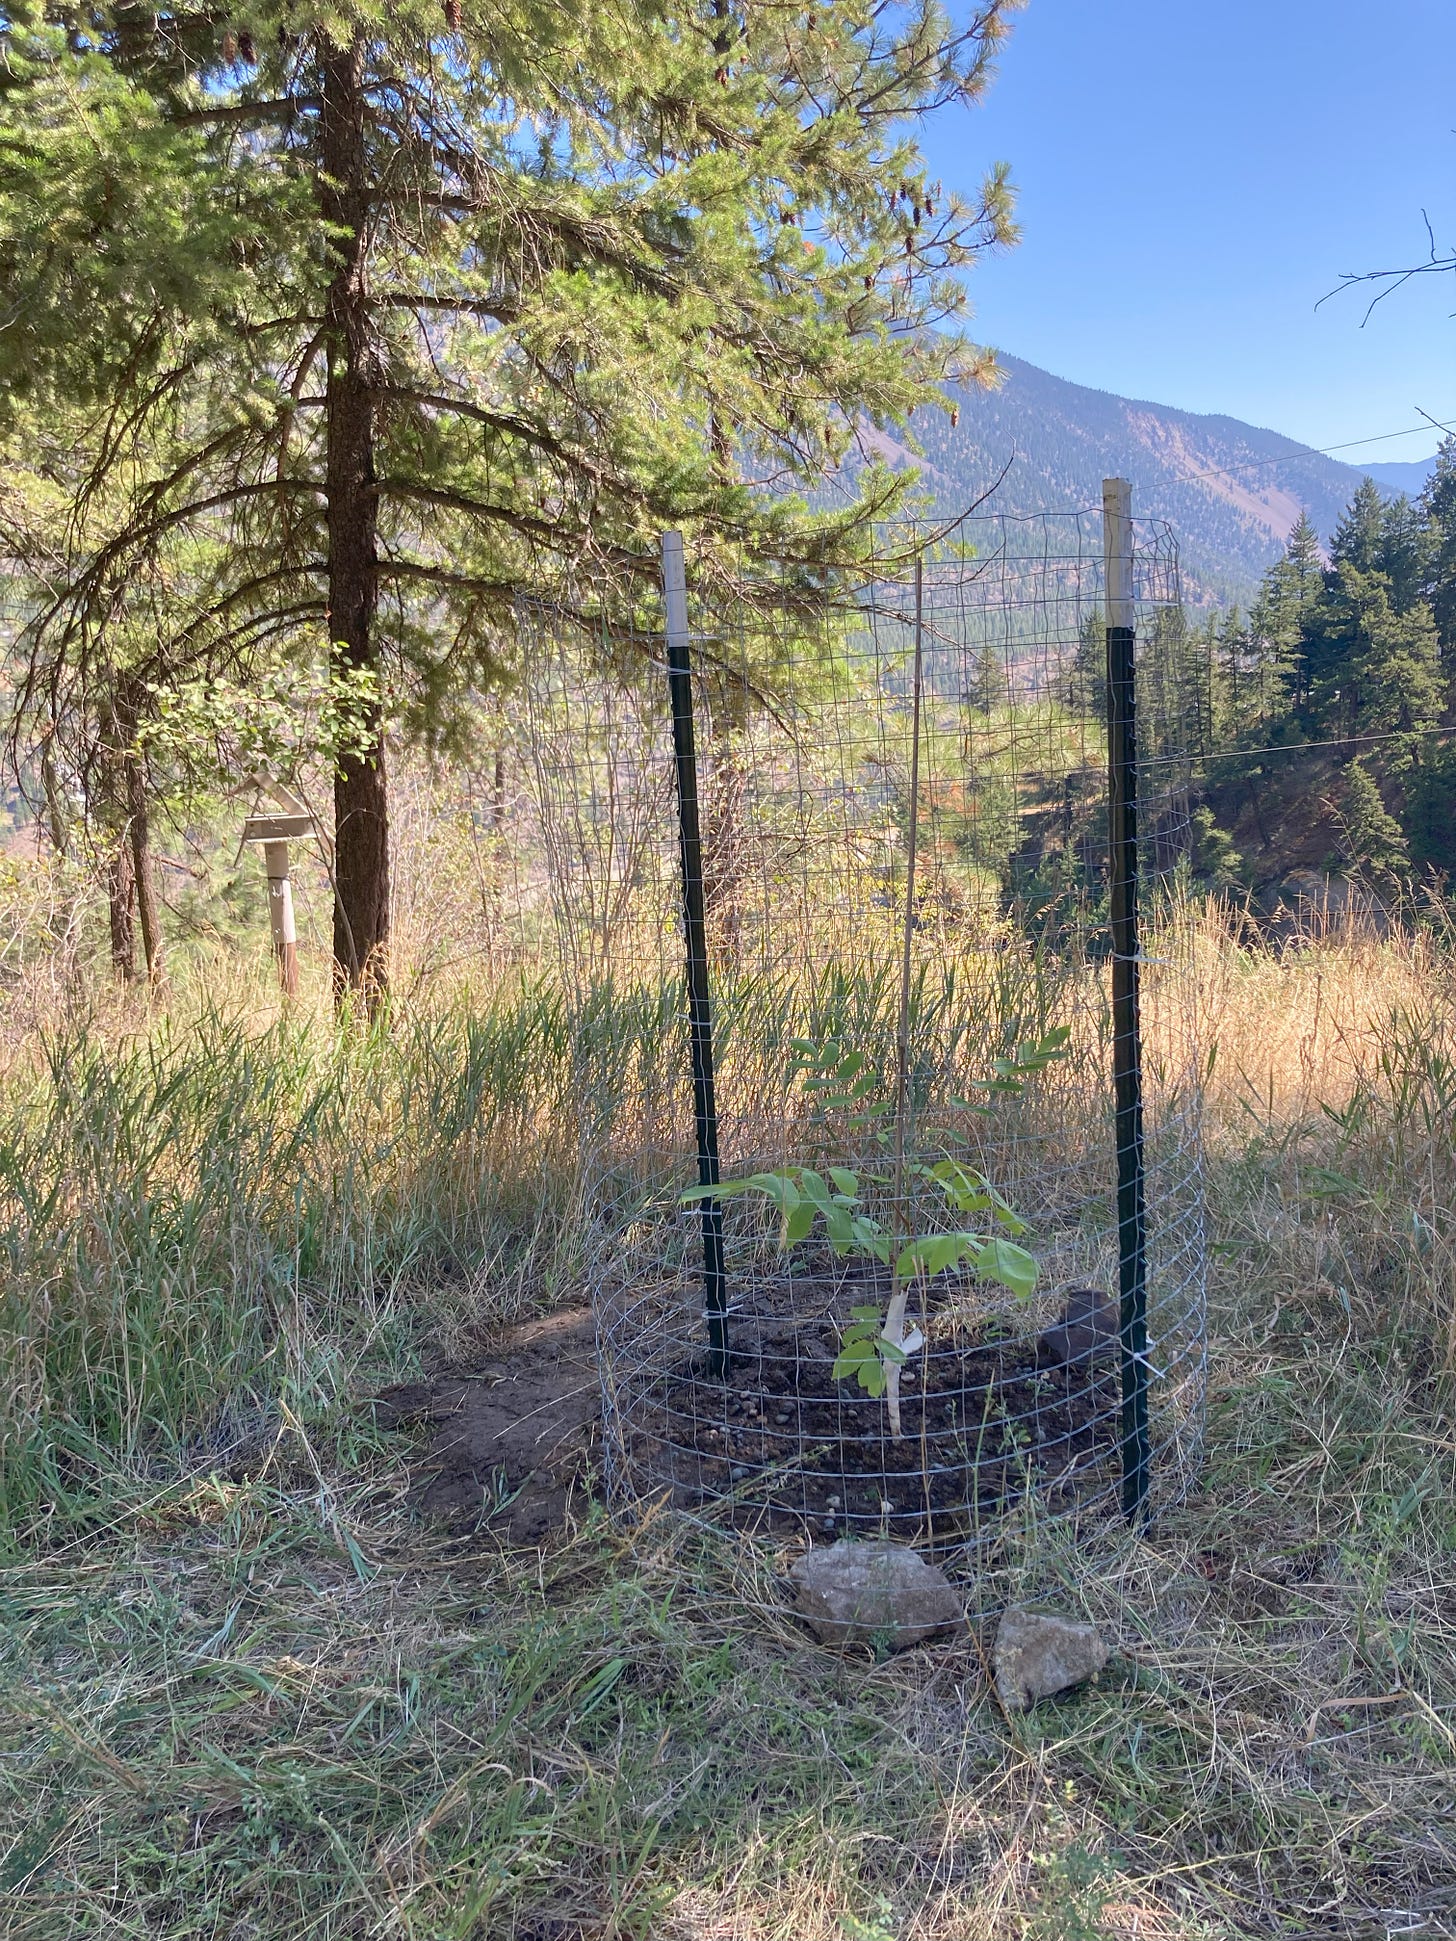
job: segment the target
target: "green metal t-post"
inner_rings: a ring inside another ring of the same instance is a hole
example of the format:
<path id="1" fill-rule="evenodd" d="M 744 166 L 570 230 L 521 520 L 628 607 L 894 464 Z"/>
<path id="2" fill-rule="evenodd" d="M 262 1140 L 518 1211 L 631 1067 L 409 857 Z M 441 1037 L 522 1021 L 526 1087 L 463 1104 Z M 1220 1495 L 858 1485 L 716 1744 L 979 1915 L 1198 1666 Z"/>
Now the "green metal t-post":
<path id="1" fill-rule="evenodd" d="M 688 1009 L 700 1186 L 719 1184 L 713 1033 L 707 957 L 703 871 L 683 543 L 680 533 L 666 532 L 661 541 L 668 666 L 677 786 Z M 729 1365 L 726 1277 L 721 1201 L 709 1196 L 701 1202 L 704 1287 L 710 1374 L 726 1376 Z"/>
<path id="2" fill-rule="evenodd" d="M 1135 618 L 1132 565 L 1131 485 L 1123 479 L 1108 479 L 1103 484 L 1104 576 L 1106 615 L 1113 1044 L 1120 1306 L 1122 1507 L 1129 1520 L 1140 1524 L 1146 1516 L 1150 1477 L 1148 1402 L 1145 1170 L 1139 994 L 1137 768 L 1135 669 Z"/>

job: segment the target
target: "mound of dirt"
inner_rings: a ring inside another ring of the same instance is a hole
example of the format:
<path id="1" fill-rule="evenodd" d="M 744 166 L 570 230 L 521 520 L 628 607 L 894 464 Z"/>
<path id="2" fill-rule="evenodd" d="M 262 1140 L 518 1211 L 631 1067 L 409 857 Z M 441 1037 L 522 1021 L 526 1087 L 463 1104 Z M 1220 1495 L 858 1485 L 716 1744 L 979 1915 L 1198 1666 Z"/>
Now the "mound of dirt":
<path id="1" fill-rule="evenodd" d="M 722 1519 L 843 1536 L 881 1528 L 907 1541 L 959 1538 L 1009 1510 L 1034 1485 L 1063 1505 L 1106 1480 L 1117 1449 L 1118 1389 L 1116 1364 L 1050 1362 L 1036 1339 L 969 1341 L 916 1357 L 901 1397 L 903 1435 L 891 1437 L 884 1404 L 831 1377 L 832 1350 L 820 1336 L 766 1331 L 746 1346 L 728 1383 L 691 1365 L 664 1379 L 635 1413 L 628 1450 L 639 1471 L 686 1509 L 715 1503 Z"/>
<path id="2" fill-rule="evenodd" d="M 535 1543 L 563 1521 L 570 1496 L 581 1489 L 595 1445 L 600 1409 L 591 1308 L 569 1308 L 511 1329 L 489 1360 L 472 1372 L 395 1386 L 375 1398 L 376 1418 L 389 1427 L 425 1423 L 431 1430 L 429 1448 L 416 1476 L 416 1503 L 423 1514 L 444 1518 L 456 1528 L 490 1527 L 513 1543 Z"/>
<path id="3" fill-rule="evenodd" d="M 1108 1480 L 1117 1450 L 1117 1368 L 1104 1356 L 1066 1362 L 1048 1354 L 1045 1340 L 966 1333 L 917 1357 L 904 1376 L 901 1437 L 890 1436 L 884 1403 L 833 1377 L 832 1367 L 853 1287 L 847 1284 L 817 1313 L 813 1287 L 784 1287 L 780 1304 L 809 1315 L 793 1320 L 771 1300 L 739 1319 L 729 1379 L 707 1374 L 700 1354 L 685 1352 L 641 1389 L 625 1426 L 627 1460 L 641 1487 L 727 1523 L 811 1531 L 817 1537 L 884 1531 L 910 1541 L 957 1540 L 1012 1508 L 1031 1487 L 1066 1505 Z M 572 1495 L 582 1493 L 600 1435 L 600 1392 L 591 1308 L 575 1307 L 519 1325 L 474 1370 L 392 1388 L 375 1399 L 376 1418 L 388 1425 L 423 1424 L 431 1432 L 413 1490 L 417 1508 L 461 1531 L 488 1527 L 514 1544 L 536 1544 L 563 1522 Z"/>

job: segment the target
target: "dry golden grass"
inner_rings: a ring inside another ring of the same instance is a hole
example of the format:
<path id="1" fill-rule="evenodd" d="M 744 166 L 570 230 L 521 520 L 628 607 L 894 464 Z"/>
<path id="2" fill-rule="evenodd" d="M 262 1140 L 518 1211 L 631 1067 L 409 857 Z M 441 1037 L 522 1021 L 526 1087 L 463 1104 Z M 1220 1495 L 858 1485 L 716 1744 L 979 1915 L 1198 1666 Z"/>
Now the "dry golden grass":
<path id="1" fill-rule="evenodd" d="M 1207 1059 L 1214 1278 L 1208 1462 L 1198 1491 L 1149 1535 L 1030 1527 L 1008 1549 L 982 1599 L 1040 1598 L 1105 1625 L 1118 1654 L 1098 1688 L 1013 1720 L 989 1696 L 979 1637 L 878 1664 L 814 1649 L 784 1611 L 781 1549 L 658 1521 L 626 1533 L 588 1506 L 540 1559 L 420 1528 L 404 1503 L 410 1449 L 373 1428 L 360 1393 L 425 1354 L 462 1353 L 508 1315 L 575 1293 L 593 1233 L 578 1199 L 550 1007 L 467 1008 L 461 968 L 425 985 L 389 1035 L 338 1037 L 319 1005 L 291 1024 L 260 1023 L 261 985 L 175 993 L 172 1023 L 130 1004 L 73 1025 L 43 1085 L 32 1038 L 12 1037 L 4 1154 L 10 1546 L 0 1567 L 0 1871 L 10 1933 L 29 1941 L 76 1935 L 524 1941 L 1172 1941 L 1456 1934 L 1456 1446 L 1450 1426 L 1456 1082 L 1452 958 L 1441 936 L 1351 931 L 1277 954 L 1246 947 L 1215 913 L 1159 979 L 1153 1014 L 1196 1013 Z M 661 1046 L 662 1018 L 643 1008 L 602 1030 L 602 1084 Z"/>

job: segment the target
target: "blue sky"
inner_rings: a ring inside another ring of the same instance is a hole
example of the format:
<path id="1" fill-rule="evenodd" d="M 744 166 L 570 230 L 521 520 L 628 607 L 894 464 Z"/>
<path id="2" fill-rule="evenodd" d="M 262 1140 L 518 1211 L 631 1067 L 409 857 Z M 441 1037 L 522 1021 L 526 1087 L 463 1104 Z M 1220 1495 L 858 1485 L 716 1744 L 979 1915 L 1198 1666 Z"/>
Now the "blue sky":
<path id="1" fill-rule="evenodd" d="M 1419 278 L 1380 304 L 1362 331 L 1363 300 L 1353 292 L 1314 308 L 1343 272 L 1420 260 L 1428 248 L 1420 211 L 1427 209 L 1443 254 L 1456 242 L 1456 0 L 1110 0 L 1033 0 L 1016 20 L 991 91 L 980 108 L 933 117 L 921 132 L 930 167 L 948 184 L 971 189 L 991 159 L 1011 162 L 1025 239 L 1015 251 L 980 263 L 971 274 L 974 336 L 1081 383 L 1199 411 L 1223 411 L 1322 447 L 1419 423 L 1416 406 L 1456 424 L 1456 276 Z M 1434 431 L 1342 453 L 1352 462 L 1423 458 L 1437 444 Z"/>

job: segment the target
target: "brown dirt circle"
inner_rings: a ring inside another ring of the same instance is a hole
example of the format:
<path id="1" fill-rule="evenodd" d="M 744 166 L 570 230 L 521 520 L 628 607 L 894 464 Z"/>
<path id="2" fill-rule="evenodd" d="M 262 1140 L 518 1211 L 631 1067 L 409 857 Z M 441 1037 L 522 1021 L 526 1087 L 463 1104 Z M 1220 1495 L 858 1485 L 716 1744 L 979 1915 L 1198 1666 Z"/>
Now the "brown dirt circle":
<path id="1" fill-rule="evenodd" d="M 862 1411 L 881 1408 L 829 1378 L 829 1350 L 821 1340 L 759 1340 L 726 1386 L 688 1366 L 637 1415 L 629 1440 L 636 1466 L 687 1509 L 720 1498 L 730 1521 L 761 1519 L 845 1535 L 871 1521 L 916 1527 L 927 1510 L 953 1522 L 1003 1512 L 1020 1492 L 1022 1472 L 1090 1474 L 1111 1450 L 1116 1382 L 1104 1365 L 1048 1366 L 1040 1343 L 969 1343 L 958 1353 L 927 1357 L 924 1389 L 904 1395 L 908 1435 L 897 1443 L 867 1432 Z M 423 1426 L 430 1432 L 412 1492 L 417 1509 L 460 1530 L 488 1527 L 512 1544 L 537 1544 L 564 1522 L 570 1502 L 587 1492 L 600 1435 L 600 1392 L 592 1311 L 583 1305 L 520 1324 L 477 1369 L 390 1388 L 374 1399 L 376 1419 L 386 1426 Z"/>

